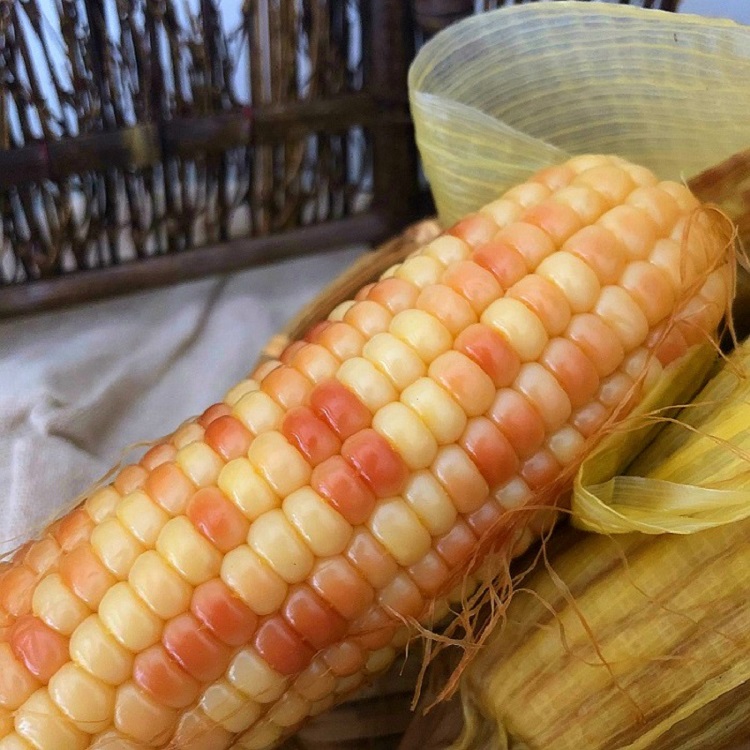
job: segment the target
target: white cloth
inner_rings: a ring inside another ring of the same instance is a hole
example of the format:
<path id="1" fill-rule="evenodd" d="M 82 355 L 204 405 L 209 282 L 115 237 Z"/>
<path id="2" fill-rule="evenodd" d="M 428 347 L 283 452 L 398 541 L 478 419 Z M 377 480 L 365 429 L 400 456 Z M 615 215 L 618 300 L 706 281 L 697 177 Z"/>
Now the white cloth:
<path id="1" fill-rule="evenodd" d="M 364 251 L 361 247 L 301 258 L 218 277 L 41 314 L 0 321 L 0 533 L 1 551 L 16 547 L 121 459 L 123 449 L 134 442 L 158 438 L 221 398 L 229 388 L 247 374 L 268 339 L 309 300 Z"/>

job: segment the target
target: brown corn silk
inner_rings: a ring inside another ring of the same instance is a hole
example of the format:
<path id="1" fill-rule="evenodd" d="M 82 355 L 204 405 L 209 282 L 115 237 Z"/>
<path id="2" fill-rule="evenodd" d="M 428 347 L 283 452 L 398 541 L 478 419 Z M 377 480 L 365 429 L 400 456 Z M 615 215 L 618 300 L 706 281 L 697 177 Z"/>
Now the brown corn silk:
<path id="1" fill-rule="evenodd" d="M 750 342 L 743 343 L 692 402 L 673 418 L 639 456 L 605 500 L 614 510 L 600 531 L 618 533 L 617 522 L 655 534 L 669 526 L 677 533 L 656 535 L 632 533 L 615 536 L 570 531 L 547 546 L 547 565 L 530 577 L 507 609 L 505 622 L 466 673 L 463 688 L 465 731 L 456 748 L 492 748 L 624 750 L 691 750 L 734 747 L 750 734 L 747 685 L 750 674 L 750 607 L 747 600 L 750 553 L 747 542 L 750 495 L 747 482 L 750 441 L 747 428 Z"/>
<path id="2" fill-rule="evenodd" d="M 305 721 L 340 700 L 391 663 L 420 625 L 428 627 L 447 612 L 447 598 L 490 556 L 500 573 L 555 517 L 538 509 L 563 501 L 581 459 L 685 357 L 712 340 L 732 293 L 731 225 L 714 209 L 702 208 L 686 188 L 614 156 L 581 156 L 532 177 L 394 266 L 297 341 L 193 420 L 188 421 L 17 554 L 0 579 L 0 742 L 10 748 L 271 748 Z"/>

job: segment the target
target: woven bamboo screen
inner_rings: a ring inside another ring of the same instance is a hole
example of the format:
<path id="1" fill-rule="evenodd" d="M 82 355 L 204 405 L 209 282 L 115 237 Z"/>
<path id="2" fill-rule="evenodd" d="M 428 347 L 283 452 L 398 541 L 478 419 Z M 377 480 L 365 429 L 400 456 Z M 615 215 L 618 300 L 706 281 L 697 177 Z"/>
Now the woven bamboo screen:
<path id="1" fill-rule="evenodd" d="M 176 281 L 351 242 L 374 242 L 394 232 L 421 212 L 418 162 L 408 117 L 405 74 L 419 40 L 460 16 L 502 5 L 500 0 L 195 0 L 0 0 L 0 316 Z"/>

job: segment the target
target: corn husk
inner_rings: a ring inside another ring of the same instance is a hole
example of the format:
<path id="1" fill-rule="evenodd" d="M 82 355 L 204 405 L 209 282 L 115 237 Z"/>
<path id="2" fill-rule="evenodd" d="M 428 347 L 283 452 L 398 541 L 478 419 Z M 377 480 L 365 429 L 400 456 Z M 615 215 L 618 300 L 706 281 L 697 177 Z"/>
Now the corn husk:
<path id="1" fill-rule="evenodd" d="M 705 529 L 688 534 L 589 535 L 569 530 L 545 549 L 547 564 L 522 584 L 507 609 L 506 620 L 468 671 L 462 687 L 467 726 L 457 748 L 532 750 L 720 750 L 750 736 L 750 542 L 750 522 L 747 518 L 750 457 L 750 343 L 745 344 L 731 357 L 690 406 L 681 411 L 680 420 L 669 423 L 631 465 L 628 474 L 643 477 L 640 498 L 631 498 L 637 508 L 665 502 L 658 489 L 662 482 L 670 483 L 669 502 L 679 505 L 693 493 L 699 498 L 683 514 Z M 738 521 L 702 524 L 711 516 L 714 491 L 735 493 Z"/>
<path id="2" fill-rule="evenodd" d="M 542 2 L 507 7 L 453 24 L 423 47 L 410 69 L 410 98 L 419 149 L 442 223 L 449 224 L 491 200 L 538 169 L 564 160 L 568 154 L 613 152 L 654 170 L 663 179 L 683 179 L 714 165 L 750 145 L 750 27 L 716 19 L 635 8 L 618 4 L 579 2 Z"/>

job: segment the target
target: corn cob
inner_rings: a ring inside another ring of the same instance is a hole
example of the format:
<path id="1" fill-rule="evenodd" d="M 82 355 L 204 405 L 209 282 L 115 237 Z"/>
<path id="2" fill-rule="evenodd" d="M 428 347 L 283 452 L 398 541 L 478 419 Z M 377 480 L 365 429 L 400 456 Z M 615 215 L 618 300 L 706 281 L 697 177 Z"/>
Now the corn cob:
<path id="1" fill-rule="evenodd" d="M 274 361 L 265 363 L 196 419 L 189 421 L 15 555 L 0 580 L 0 750 L 77 750 L 88 747 L 266 748 L 388 666 L 409 635 L 404 622 L 428 616 L 487 550 L 518 554 L 540 529 L 525 507 L 556 502 L 582 457 L 607 424 L 624 415 L 667 366 L 712 334 L 725 311 L 731 288 L 728 226 L 700 207 L 687 189 L 613 156 L 583 156 L 536 175 L 417 251 L 335 310 Z"/>

